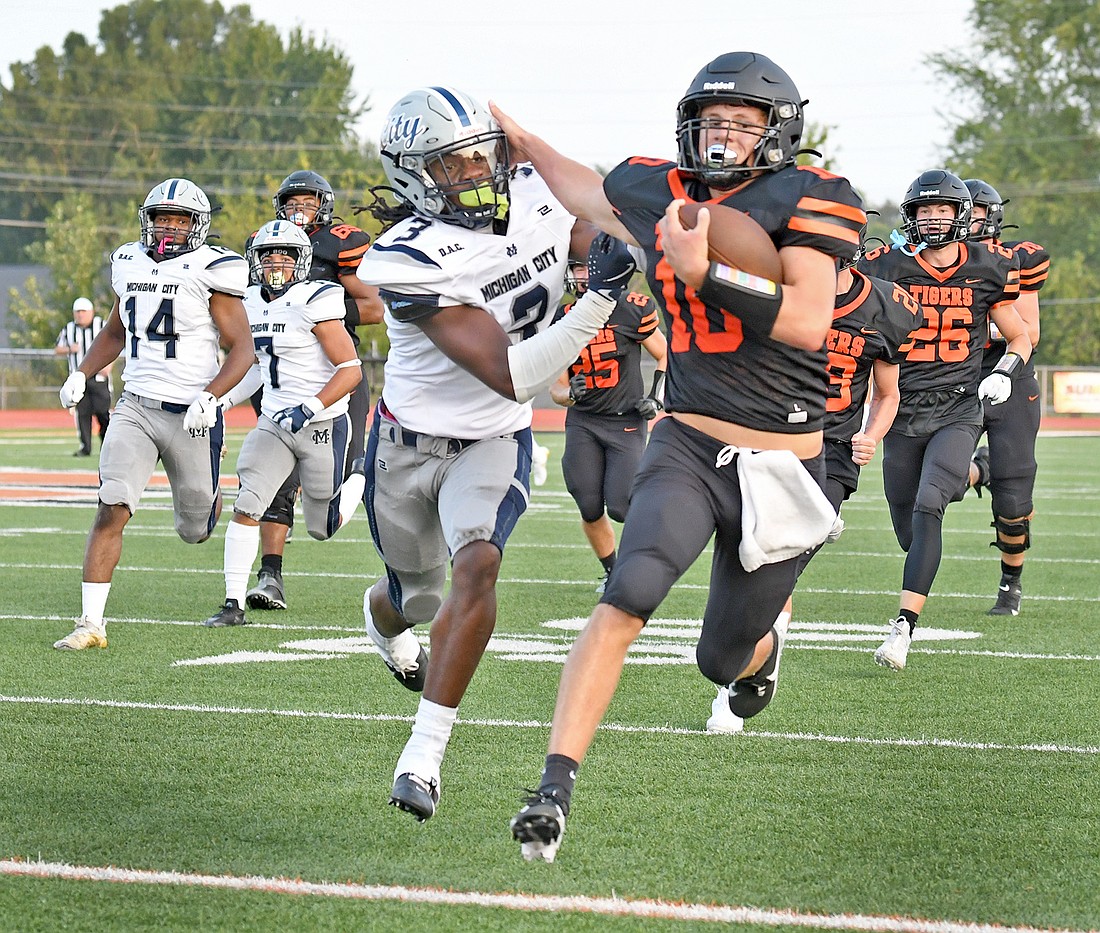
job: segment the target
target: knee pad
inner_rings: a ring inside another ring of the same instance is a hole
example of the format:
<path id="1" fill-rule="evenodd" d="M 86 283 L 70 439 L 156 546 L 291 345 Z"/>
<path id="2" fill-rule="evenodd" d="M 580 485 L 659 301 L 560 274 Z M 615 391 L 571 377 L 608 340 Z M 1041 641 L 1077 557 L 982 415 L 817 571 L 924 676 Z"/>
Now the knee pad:
<path id="1" fill-rule="evenodd" d="M 956 491 L 955 489 L 942 489 L 931 483 L 920 486 L 914 505 L 914 512 L 923 512 L 934 516 L 942 520 L 949 502 L 953 501 L 953 496 Z"/>
<path id="2" fill-rule="evenodd" d="M 602 600 L 647 622 L 667 594 L 673 578 L 669 566 L 661 559 L 652 555 L 633 554 L 629 561 L 619 560 L 609 580 Z"/>
<path id="3" fill-rule="evenodd" d="M 295 472 L 293 482 L 288 482 L 281 487 L 262 516 L 262 521 L 276 523 L 292 528 L 294 521 L 294 506 L 297 500 L 298 491 L 297 476 Z"/>
<path id="4" fill-rule="evenodd" d="M 1015 521 L 1008 521 L 996 515 L 991 525 L 998 533 L 997 539 L 990 543 L 990 547 L 995 547 L 1004 554 L 1021 554 L 1030 548 L 1030 519 L 1026 518 Z M 1023 536 L 1024 540 L 1018 543 L 1009 543 L 1001 540 L 1001 535 L 1015 537 Z"/>

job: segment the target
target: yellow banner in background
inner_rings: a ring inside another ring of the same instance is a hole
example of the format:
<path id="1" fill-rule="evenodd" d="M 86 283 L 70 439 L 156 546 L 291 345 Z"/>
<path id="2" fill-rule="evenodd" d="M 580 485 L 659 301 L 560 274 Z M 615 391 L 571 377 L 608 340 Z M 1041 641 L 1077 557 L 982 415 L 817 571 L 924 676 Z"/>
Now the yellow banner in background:
<path id="1" fill-rule="evenodd" d="M 1057 413 L 1100 413 L 1100 371 L 1063 371 L 1053 373 L 1053 410 Z"/>

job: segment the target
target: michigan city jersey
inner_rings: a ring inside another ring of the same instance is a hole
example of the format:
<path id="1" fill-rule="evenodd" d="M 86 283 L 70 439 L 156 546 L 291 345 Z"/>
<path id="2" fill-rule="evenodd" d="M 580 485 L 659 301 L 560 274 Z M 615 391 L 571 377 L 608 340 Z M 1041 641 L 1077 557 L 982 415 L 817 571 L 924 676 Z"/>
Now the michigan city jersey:
<path id="1" fill-rule="evenodd" d="M 583 349 L 579 357 L 569 368 L 569 377 L 584 374 L 588 390 L 567 412 L 567 419 L 573 410 L 590 414 L 619 414 L 633 412 L 634 406 L 644 395 L 644 385 L 640 369 L 641 343 L 658 329 L 657 306 L 651 297 L 631 291 L 619 298 L 606 324 Z M 555 320 L 567 313 L 572 304 L 559 309 Z"/>
<path id="2" fill-rule="evenodd" d="M 138 241 L 121 245 L 111 256 L 112 286 L 119 299 L 119 313 L 129 336 L 124 350 L 125 366 L 122 378 L 126 389 L 140 396 L 180 404 L 190 404 L 214 377 L 221 366 L 218 357 L 219 333 L 209 311 L 209 295 L 215 291 L 242 298 L 247 285 L 248 269 L 243 256 L 221 247 L 204 245 L 182 255 L 156 262 Z"/>
<path id="3" fill-rule="evenodd" d="M 757 430 L 786 433 L 808 433 L 823 429 L 827 380 L 825 350 L 804 351 L 744 330 L 735 310 L 705 305 L 693 289 L 676 280 L 658 241 L 657 224 L 672 198 L 708 203 L 708 188 L 681 174 L 670 161 L 634 157 L 618 165 L 604 181 L 604 191 L 622 222 L 646 253 L 646 275 L 653 293 L 663 305 L 667 317 L 669 349 L 664 403 L 666 410 L 701 414 Z M 815 168 L 791 167 L 765 174 L 709 203 L 720 203 L 748 213 L 771 237 L 778 250 L 790 246 L 811 247 L 833 257 L 851 257 L 866 219 L 860 200 L 846 179 Z"/>
<path id="4" fill-rule="evenodd" d="M 922 306 L 924 319 L 902 348 L 899 384 L 903 396 L 902 409 L 906 408 L 904 396 L 925 392 L 949 392 L 975 396 L 980 378 L 982 352 L 987 340 L 990 309 L 1013 303 L 1019 293 L 1019 261 L 1011 251 L 991 243 L 965 243 L 960 243 L 957 262 L 949 268 L 939 270 L 918 254 L 883 246 L 869 253 L 858 265 L 861 271 L 900 285 Z"/>
<path id="5" fill-rule="evenodd" d="M 1049 273 L 1050 257 L 1046 249 L 1040 245 L 1029 241 L 1015 241 L 998 244 L 1012 251 L 1020 260 L 1020 292 L 1038 292 L 1045 284 Z M 982 377 L 988 376 L 1006 351 L 1007 343 L 997 329 L 995 324 L 990 321 L 990 340 L 984 351 L 982 367 Z M 1034 376 L 1035 358 L 1037 347 L 1017 377 Z"/>
<path id="6" fill-rule="evenodd" d="M 825 439 L 848 443 L 861 430 L 872 367 L 877 359 L 896 365 L 900 359 L 899 349 L 906 341 L 910 332 L 922 323 L 922 311 L 913 298 L 898 285 L 864 275 L 853 268 L 853 285 L 844 295 L 838 295 L 831 325 L 825 344 L 828 358 L 829 389 L 825 417 Z"/>
<path id="7" fill-rule="evenodd" d="M 343 288 L 333 283 L 305 281 L 294 284 L 280 296 L 267 300 L 260 285 L 249 285 L 244 299 L 263 382 L 262 413 L 270 418 L 283 409 L 295 406 L 319 392 L 329 381 L 336 369 L 322 348 L 312 329 L 320 322 L 334 320 L 342 322 L 345 314 Z M 329 420 L 348 411 L 348 395 L 314 415 L 313 421 Z"/>
<path id="8" fill-rule="evenodd" d="M 436 308 L 469 305 L 469 314 L 490 313 L 515 343 L 548 327 L 562 296 L 573 219 L 530 165 L 521 165 L 510 183 L 507 233 L 497 235 L 492 228 L 472 230 L 419 215 L 403 219 L 380 236 L 365 256 L 357 273 L 363 281 L 379 287 L 386 304 L 385 318 L 391 347 L 384 369 L 386 406 L 404 427 L 431 435 L 477 439 L 509 434 L 531 425 L 532 406 L 502 397 L 449 358 L 430 341 L 413 319 Z"/>

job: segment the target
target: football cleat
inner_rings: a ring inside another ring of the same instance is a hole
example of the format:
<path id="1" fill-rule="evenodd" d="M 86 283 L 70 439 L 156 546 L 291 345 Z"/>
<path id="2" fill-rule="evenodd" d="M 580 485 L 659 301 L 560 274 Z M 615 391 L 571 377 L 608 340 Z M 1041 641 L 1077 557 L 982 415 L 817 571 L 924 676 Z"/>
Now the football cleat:
<path id="1" fill-rule="evenodd" d="M 246 593 L 246 605 L 252 609 L 275 610 L 284 610 L 288 607 L 285 598 L 281 573 L 264 569 L 260 569 L 258 576 L 257 584 Z"/>
<path id="2" fill-rule="evenodd" d="M 706 732 L 713 734 L 735 734 L 744 731 L 744 719 L 734 714 L 730 708 L 728 687 L 718 687 L 717 695 L 712 702 L 711 714 L 706 723 Z"/>
<path id="3" fill-rule="evenodd" d="M 236 600 L 227 599 L 222 607 L 213 615 L 204 621 L 203 625 L 207 627 L 221 627 L 248 625 L 244 610 L 240 608 Z"/>
<path id="4" fill-rule="evenodd" d="M 979 446 L 972 457 L 972 462 L 975 466 L 977 470 L 978 476 L 973 485 L 978 497 L 982 498 L 982 488 L 988 488 L 990 477 L 990 455 L 988 446 Z"/>
<path id="5" fill-rule="evenodd" d="M 544 791 L 534 791 L 529 793 L 522 808 L 510 823 L 513 838 L 521 843 L 521 854 L 526 861 L 544 861 L 550 863 L 554 861 L 564 835 L 566 819 L 565 811 L 557 797 Z"/>
<path id="6" fill-rule="evenodd" d="M 758 715 L 773 699 L 777 687 L 779 666 L 786 632 L 781 633 L 775 625 L 771 630 L 773 635 L 773 646 L 768 658 L 757 672 L 737 680 L 729 685 L 729 706 L 732 714 L 743 719 Z"/>
<path id="7" fill-rule="evenodd" d="M 95 626 L 83 617 L 77 621 L 73 632 L 53 644 L 54 649 L 69 650 L 83 650 L 89 648 L 106 648 L 108 644 L 103 625 Z"/>
<path id="8" fill-rule="evenodd" d="M 601 596 L 604 594 L 610 575 L 610 571 L 606 571 L 595 588 L 595 593 Z"/>
<path id="9" fill-rule="evenodd" d="M 410 772 L 400 775 L 395 779 L 389 800 L 389 804 L 415 816 L 418 822 L 424 822 L 433 816 L 440 798 L 439 779 L 426 780 Z"/>
<path id="10" fill-rule="evenodd" d="M 881 666 L 890 668 L 896 671 L 902 671 L 906 665 L 908 651 L 912 641 L 909 623 L 904 617 L 900 616 L 890 621 L 891 630 L 884 642 L 874 653 L 874 661 Z"/>
<path id="11" fill-rule="evenodd" d="M 990 615 L 1004 615 L 1015 616 L 1019 614 L 1022 596 L 1022 588 L 1019 580 L 1006 579 L 1002 576 L 995 605 L 986 612 Z"/>
<path id="12" fill-rule="evenodd" d="M 423 692 L 428 666 L 429 656 L 419 642 L 411 628 L 393 637 L 384 636 L 376 629 L 370 610 L 368 589 L 364 596 L 364 610 L 365 628 L 383 661 L 397 680 L 406 688 L 415 692 Z"/>

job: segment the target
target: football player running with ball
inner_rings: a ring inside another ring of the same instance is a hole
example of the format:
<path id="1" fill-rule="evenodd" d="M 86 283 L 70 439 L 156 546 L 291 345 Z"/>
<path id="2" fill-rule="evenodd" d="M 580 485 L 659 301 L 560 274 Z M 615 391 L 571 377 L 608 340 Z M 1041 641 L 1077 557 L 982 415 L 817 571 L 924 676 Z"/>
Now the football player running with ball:
<path id="1" fill-rule="evenodd" d="M 374 542 L 386 572 L 363 597 L 366 628 L 388 667 L 405 687 L 423 692 L 410 738 L 396 764 L 390 803 L 424 821 L 433 815 L 440 798 L 440 768 L 460 703 L 496 624 L 496 583 L 505 543 L 528 503 L 532 456 L 531 399 L 564 371 L 605 322 L 636 268 L 627 251 L 568 214 L 530 164 L 511 168 L 505 135 L 481 104 L 451 87 L 428 87 L 409 92 L 390 109 L 379 150 L 391 190 L 400 198 L 399 219 L 379 237 L 359 267 L 359 277 L 382 290 L 390 345 L 383 396 L 377 404 L 368 440 L 366 505 Z M 589 290 L 565 317 L 550 325 L 563 292 L 567 258 L 589 253 Z M 430 622 L 430 662 L 411 626 Z M 379 205 L 376 212 L 392 221 L 394 209 Z M 448 561 L 451 565 L 451 589 L 444 600 Z"/>
<path id="2" fill-rule="evenodd" d="M 255 429 L 245 438 L 236 464 L 241 487 L 234 505 L 234 515 L 226 531 L 224 556 L 225 602 L 204 624 L 210 628 L 247 624 L 244 609 L 245 589 L 260 540 L 260 521 L 291 469 L 300 477 L 306 526 L 312 538 L 326 540 L 351 517 L 363 493 L 364 480 L 361 471 L 343 479 L 351 431 L 347 400 L 361 379 L 361 365 L 344 325 L 344 290 L 336 283 L 307 280 L 312 259 L 312 244 L 304 230 L 287 220 L 276 220 L 262 226 L 252 239 L 246 253 L 253 280 L 244 297 L 257 355 L 253 378 L 263 380 L 262 413 Z"/>
<path id="3" fill-rule="evenodd" d="M 107 322 L 77 369 L 61 387 L 61 403 L 69 409 L 84 395 L 86 379 L 124 353 L 124 390 L 108 428 L 101 451 L 99 505 L 86 545 L 83 566 L 82 614 L 72 633 L 54 644 L 55 649 L 106 648 L 104 613 L 113 574 L 121 556 L 123 532 L 159 459 L 172 489 L 176 531 L 186 543 L 201 543 L 209 537 L 220 514 L 219 468 L 224 425 L 217 399 L 240 381 L 254 360 L 252 338 L 242 300 L 248 279 L 246 262 L 239 254 L 206 243 L 211 217 L 211 204 L 203 191 L 187 179 L 171 178 L 151 189 L 140 209 L 141 239 L 118 247 L 111 257 L 111 283 L 117 297 Z M 218 340 L 229 352 L 219 365 Z"/>
<path id="4" fill-rule="evenodd" d="M 671 415 L 657 422 L 637 475 L 616 562 L 601 600 L 572 648 L 563 669 L 542 782 L 510 824 L 525 858 L 552 861 L 562 840 L 577 771 L 616 689 L 628 649 L 675 583 L 715 537 L 710 589 L 697 650 L 698 668 L 713 684 L 728 686 L 731 712 L 744 718 L 762 711 L 774 693 L 784 632 L 775 624 L 796 582 L 797 555 L 824 540 L 836 517 L 824 496 L 823 424 L 827 382 L 824 343 L 831 319 L 838 258 L 852 254 L 867 216 L 846 178 L 794 165 L 804 122 L 802 96 L 787 73 L 761 54 L 734 51 L 720 56 L 700 70 L 680 102 L 677 114 L 678 162 L 630 157 L 605 178 L 565 157 L 494 109 L 517 153 L 530 159 L 565 206 L 606 232 L 644 249 L 650 290 L 662 305 L 670 328 L 665 408 Z M 681 203 L 714 201 L 747 212 L 770 236 L 782 265 L 782 284 L 744 275 L 708 258 L 709 212 L 700 211 L 696 227 L 684 230 L 678 214 Z M 768 501 L 756 514 L 761 521 L 785 507 L 806 518 L 742 535 L 743 512 L 754 513 L 753 496 Z"/>

